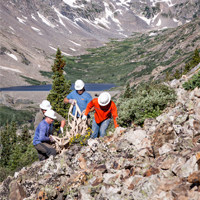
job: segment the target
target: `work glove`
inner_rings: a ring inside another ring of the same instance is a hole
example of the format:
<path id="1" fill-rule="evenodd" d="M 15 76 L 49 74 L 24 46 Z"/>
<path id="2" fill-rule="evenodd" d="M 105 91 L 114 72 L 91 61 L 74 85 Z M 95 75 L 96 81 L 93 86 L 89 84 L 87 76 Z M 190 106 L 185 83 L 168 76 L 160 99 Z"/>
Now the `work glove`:
<path id="1" fill-rule="evenodd" d="M 82 120 L 86 120 L 87 118 L 86 114 L 85 116 L 84 114 L 82 117 Z"/>
<path id="2" fill-rule="evenodd" d="M 50 135 L 49 137 L 51 142 L 54 142 L 54 140 L 52 136 Z"/>
<path id="3" fill-rule="evenodd" d="M 74 99 L 69 99 L 69 103 L 72 103 L 70 104 L 75 105 L 76 104 L 76 100 Z"/>
<path id="4" fill-rule="evenodd" d="M 63 134 L 63 127 L 60 127 L 60 128 L 59 132 Z"/>

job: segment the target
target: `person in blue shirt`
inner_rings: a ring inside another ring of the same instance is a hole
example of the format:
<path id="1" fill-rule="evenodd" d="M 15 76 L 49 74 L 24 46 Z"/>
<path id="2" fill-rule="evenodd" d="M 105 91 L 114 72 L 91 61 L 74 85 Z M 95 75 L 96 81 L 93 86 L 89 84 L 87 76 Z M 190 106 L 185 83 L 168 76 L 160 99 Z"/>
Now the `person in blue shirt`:
<path id="1" fill-rule="evenodd" d="M 76 80 L 74 88 L 75 88 L 75 90 L 68 94 L 66 98 L 64 98 L 64 103 L 70 103 L 74 105 L 75 105 L 77 103 L 77 104 L 79 107 L 82 113 L 86 108 L 88 103 L 92 100 L 92 96 L 87 92 L 85 90 L 85 85 L 83 81 L 81 80 Z M 75 107 L 75 106 L 73 108 L 72 114 L 75 115 L 76 108 Z"/>
<path id="2" fill-rule="evenodd" d="M 48 110 L 43 114 L 45 115 L 45 119 L 42 120 L 37 127 L 35 131 L 35 134 L 33 140 L 33 144 L 36 149 L 38 153 L 38 156 L 40 161 L 44 160 L 48 158 L 52 155 L 54 156 L 56 155 L 56 151 L 51 144 L 53 141 L 52 134 L 53 126 L 52 122 L 53 124 L 54 119 L 56 119 L 55 113 L 52 109 Z"/>

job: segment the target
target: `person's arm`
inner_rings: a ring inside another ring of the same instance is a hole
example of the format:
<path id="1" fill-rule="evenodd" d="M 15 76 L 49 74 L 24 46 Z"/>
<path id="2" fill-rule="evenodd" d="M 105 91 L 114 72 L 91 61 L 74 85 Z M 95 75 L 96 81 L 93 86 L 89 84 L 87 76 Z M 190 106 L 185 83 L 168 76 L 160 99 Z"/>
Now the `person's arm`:
<path id="1" fill-rule="evenodd" d="M 89 103 L 93 100 L 92 96 L 88 93 L 87 104 L 88 106 L 88 102 Z M 90 112 L 94 111 L 94 107 L 93 105 L 91 109 L 90 107 L 90 111 L 88 112 Z"/>
<path id="2" fill-rule="evenodd" d="M 56 120 L 60 122 L 61 123 L 60 126 L 59 134 L 61 132 L 62 134 L 64 130 L 63 130 L 66 123 L 66 119 L 56 112 L 55 111 Z"/>
<path id="3" fill-rule="evenodd" d="M 56 120 L 60 122 L 61 123 L 61 127 L 64 127 L 66 123 L 66 119 L 56 112 L 55 111 Z"/>
<path id="4" fill-rule="evenodd" d="M 69 103 L 69 99 L 66 97 L 65 96 L 64 101 L 65 104 Z"/>
<path id="5" fill-rule="evenodd" d="M 73 96 L 74 92 L 73 90 L 72 92 L 67 95 L 64 99 L 64 103 L 66 104 L 69 103 L 74 105 L 76 102 L 74 98 L 74 94 Z"/>
<path id="6" fill-rule="evenodd" d="M 113 103 L 111 111 L 113 118 L 115 128 L 116 128 L 120 125 L 118 125 L 116 119 L 118 116 L 117 112 L 117 108 L 114 102 Z"/>
<path id="7" fill-rule="evenodd" d="M 88 113 L 92 110 L 90 109 L 94 107 L 93 102 L 93 100 L 91 101 L 87 104 L 86 110 L 84 114 L 85 115 L 86 115 L 87 117 Z"/>
<path id="8" fill-rule="evenodd" d="M 47 130 L 45 125 L 43 124 L 41 124 L 39 131 L 39 140 L 42 142 L 48 141 L 49 143 L 50 139 L 47 135 L 46 137 L 46 132 Z"/>
<path id="9" fill-rule="evenodd" d="M 65 124 L 66 124 L 66 120 L 62 120 L 61 123 L 60 127 L 64 128 Z"/>

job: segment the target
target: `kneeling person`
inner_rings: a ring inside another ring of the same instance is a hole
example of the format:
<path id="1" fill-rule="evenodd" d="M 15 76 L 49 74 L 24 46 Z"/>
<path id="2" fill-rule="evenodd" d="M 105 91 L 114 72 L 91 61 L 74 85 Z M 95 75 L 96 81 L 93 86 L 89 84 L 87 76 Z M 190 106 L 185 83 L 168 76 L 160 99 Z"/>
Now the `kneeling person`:
<path id="1" fill-rule="evenodd" d="M 34 130 L 36 129 L 39 124 L 45 117 L 45 112 L 50 109 L 52 109 L 52 107 L 49 101 L 47 100 L 43 100 L 41 104 L 40 103 L 40 107 L 41 111 L 36 114 L 34 125 Z M 66 120 L 60 115 L 56 112 L 54 111 L 55 112 L 56 120 L 60 122 L 61 123 L 59 133 L 62 133 L 63 135 L 63 130 L 66 123 Z"/>
<path id="2" fill-rule="evenodd" d="M 52 134 L 53 126 L 52 122 L 53 124 L 54 119 L 56 119 L 55 112 L 52 110 L 48 110 L 43 114 L 45 115 L 45 119 L 42 120 L 37 127 L 35 133 L 33 141 L 33 144 L 36 149 L 38 153 L 38 156 L 40 161 L 44 160 L 48 158 L 52 155 L 54 156 L 56 155 L 56 151 L 51 144 L 52 141 L 53 143 L 53 139 L 51 135 Z"/>

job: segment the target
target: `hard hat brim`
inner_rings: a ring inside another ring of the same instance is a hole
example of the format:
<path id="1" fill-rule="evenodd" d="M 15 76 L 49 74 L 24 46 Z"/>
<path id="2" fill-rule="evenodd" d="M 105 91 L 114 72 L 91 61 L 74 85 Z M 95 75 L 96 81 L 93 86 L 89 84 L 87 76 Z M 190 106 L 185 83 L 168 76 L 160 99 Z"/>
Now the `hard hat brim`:
<path id="1" fill-rule="evenodd" d="M 109 104 L 111 100 L 111 96 L 108 92 L 108 101 L 105 103 L 104 104 L 100 102 L 99 98 L 98 97 L 98 102 L 100 106 L 105 106 Z"/>

